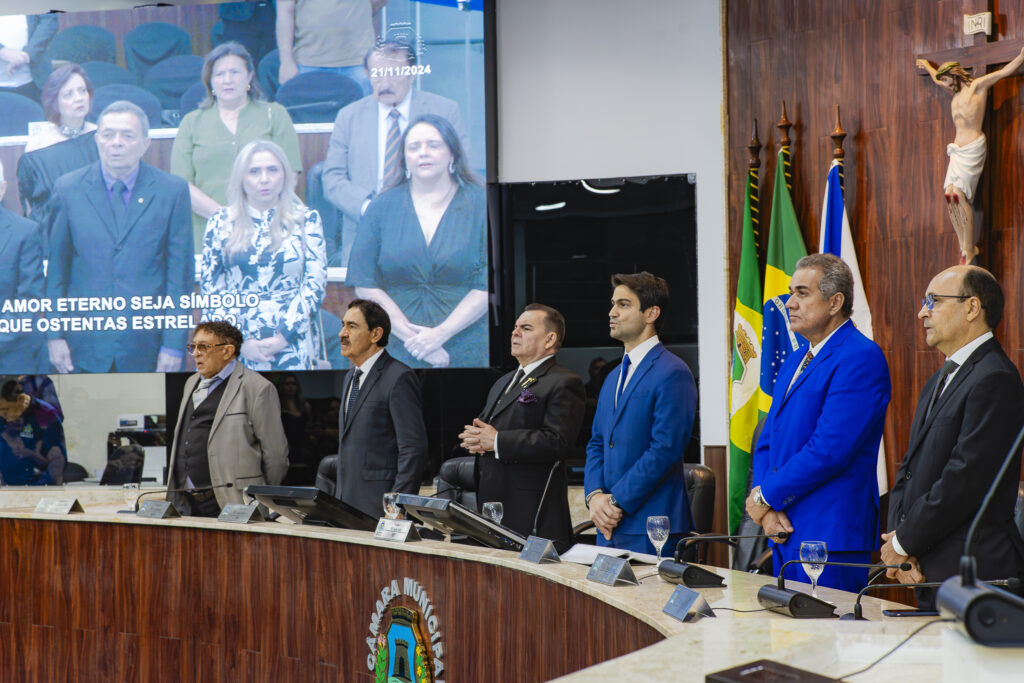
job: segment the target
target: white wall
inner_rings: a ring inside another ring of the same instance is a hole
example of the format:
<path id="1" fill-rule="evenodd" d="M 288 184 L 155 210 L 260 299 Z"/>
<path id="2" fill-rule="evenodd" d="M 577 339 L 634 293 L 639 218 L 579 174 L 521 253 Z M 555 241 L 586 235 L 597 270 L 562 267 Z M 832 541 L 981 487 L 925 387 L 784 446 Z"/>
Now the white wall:
<path id="1" fill-rule="evenodd" d="M 497 0 L 499 131 L 499 181 L 509 182 L 691 173 L 697 173 L 698 272 L 701 432 L 704 445 L 728 444 L 727 374 L 730 349 L 726 225 L 725 110 L 723 64 L 723 15 L 719 0 Z"/>

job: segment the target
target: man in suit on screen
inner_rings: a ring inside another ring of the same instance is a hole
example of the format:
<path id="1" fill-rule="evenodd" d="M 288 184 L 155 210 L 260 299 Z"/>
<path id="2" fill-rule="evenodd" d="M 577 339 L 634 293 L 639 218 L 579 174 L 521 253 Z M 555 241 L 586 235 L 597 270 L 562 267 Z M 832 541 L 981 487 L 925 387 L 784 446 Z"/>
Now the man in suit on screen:
<path id="1" fill-rule="evenodd" d="M 811 344 L 805 353 L 791 353 L 778 372 L 773 400 L 753 456 L 753 488 L 745 506 L 752 519 L 768 533 L 791 531 L 789 538 L 773 544 L 773 565 L 777 574 L 784 562 L 799 558 L 801 541 L 825 541 L 830 561 L 869 563 L 878 523 L 877 455 L 891 390 L 887 363 L 879 346 L 858 331 L 850 319 L 853 309 L 853 276 L 848 266 L 833 254 L 815 254 L 800 259 L 790 283 L 790 297 L 786 304 L 792 328 Z M 818 584 L 855 592 L 866 584 L 868 569 L 826 566 Z M 790 565 L 785 572 L 786 579 L 807 580 L 799 565 Z"/>
<path id="2" fill-rule="evenodd" d="M 435 114 L 447 119 L 454 128 L 464 151 L 468 150 L 465 127 L 457 104 L 449 99 L 431 93 L 413 89 L 414 75 L 405 71 L 416 66 L 416 55 L 409 45 L 397 42 L 382 42 L 370 50 L 364 62 L 373 93 L 341 109 L 337 116 L 330 139 L 323 174 L 323 188 L 328 200 L 342 211 L 343 219 L 340 253 L 328 257 L 341 266 L 346 266 L 358 224 L 369 203 L 375 196 L 398 180 L 401 172 L 399 141 L 410 121 L 423 114 Z"/>
<path id="3" fill-rule="evenodd" d="M 62 176 L 54 186 L 55 204 L 45 292 L 52 301 L 61 298 L 169 296 L 177 303 L 180 296 L 194 290 L 194 258 L 188 185 L 182 180 L 140 161 L 149 146 L 149 123 L 145 113 L 131 102 L 119 101 L 108 106 L 99 117 L 95 139 L 99 150 L 100 161 Z M 95 329 L 87 331 L 48 331 L 47 343 L 50 360 L 57 372 L 173 372 L 181 368 L 188 330 L 163 325 L 164 329 L 141 330 Z M 131 316 L 131 311 L 69 312 L 68 316 Z"/>
<path id="4" fill-rule="evenodd" d="M 345 374 L 339 430 L 339 449 L 333 495 L 373 517 L 379 517 L 383 514 L 382 497 L 387 492 L 418 493 L 422 468 L 427 456 L 427 438 L 423 415 L 419 380 L 412 369 L 389 355 L 386 350 L 390 333 L 390 320 L 383 308 L 371 301 L 356 299 L 349 303 L 340 335 L 342 354 L 350 361 L 351 367 Z"/>
<path id="5" fill-rule="evenodd" d="M 1002 290 L 990 272 L 975 266 L 960 266 L 945 270 L 930 281 L 918 315 L 923 322 L 926 343 L 946 356 L 945 364 L 926 382 L 917 404 L 908 445 L 891 491 L 888 521 L 890 531 L 883 535 L 882 559 L 885 564 L 911 562 L 911 571 L 887 570 L 901 582 L 942 581 L 957 573 L 969 527 L 1021 427 L 1024 390 L 1018 371 L 992 333 L 1001 320 L 1004 302 Z M 973 547 L 980 579 L 1024 578 L 1024 545 L 1013 519 L 1022 454 L 1018 451 L 977 529 Z M 919 607 L 934 600 L 933 590 L 919 595 Z"/>
<path id="6" fill-rule="evenodd" d="M 612 276 L 613 291 L 609 316 L 610 337 L 623 343 L 625 352 L 620 367 L 609 375 L 600 392 L 585 467 L 585 493 L 590 515 L 598 531 L 598 544 L 649 553 L 656 552 L 646 534 L 647 516 L 669 516 L 670 534 L 667 548 L 694 528 L 685 483 L 683 458 L 695 418 L 697 394 L 693 375 L 685 363 L 662 345 L 658 336 L 669 301 L 668 285 L 663 279 L 646 272 L 629 275 L 619 274 Z"/>
<path id="7" fill-rule="evenodd" d="M 477 461 L 477 502 L 502 502 L 504 512 L 502 524 L 525 536 L 533 534 L 552 540 L 563 550 L 571 546 L 571 521 L 568 504 L 567 476 L 563 462 L 575 444 L 584 412 L 585 392 L 582 381 L 576 374 L 558 365 L 555 357 L 565 338 L 565 319 L 556 309 L 540 304 L 529 304 L 517 320 L 511 337 L 511 353 L 520 366 L 498 380 L 489 392 L 483 412 L 459 436 L 464 449 L 480 455 Z"/>
<path id="8" fill-rule="evenodd" d="M 40 226 L 33 221 L 23 218 L 0 206 L 0 302 L 36 299 L 40 299 L 44 296 L 43 250 Z M 29 313 L 4 314 L 10 325 L 18 329 L 0 330 L 0 372 L 11 374 L 31 374 L 42 371 L 40 352 L 41 334 L 35 330 L 36 315 Z M 7 184 L 3 176 L 3 167 L 0 163 L 0 200 L 5 195 Z M 29 329 L 23 329 L 21 325 L 27 325 Z"/>

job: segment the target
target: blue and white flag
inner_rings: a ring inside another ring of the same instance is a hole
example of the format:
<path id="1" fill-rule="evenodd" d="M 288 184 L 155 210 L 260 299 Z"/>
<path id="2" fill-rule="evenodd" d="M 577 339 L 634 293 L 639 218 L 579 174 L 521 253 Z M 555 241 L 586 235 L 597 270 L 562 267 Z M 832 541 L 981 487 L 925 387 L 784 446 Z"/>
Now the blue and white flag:
<path id="1" fill-rule="evenodd" d="M 831 253 L 841 258 L 851 268 L 854 284 L 854 308 L 852 319 L 858 330 L 870 339 L 873 339 L 872 319 L 860 272 L 845 205 L 843 187 L 843 163 L 834 158 L 828 174 L 822 214 L 819 249 L 819 253 Z M 884 443 L 884 439 L 880 442 L 877 475 L 880 496 L 888 491 Z"/>

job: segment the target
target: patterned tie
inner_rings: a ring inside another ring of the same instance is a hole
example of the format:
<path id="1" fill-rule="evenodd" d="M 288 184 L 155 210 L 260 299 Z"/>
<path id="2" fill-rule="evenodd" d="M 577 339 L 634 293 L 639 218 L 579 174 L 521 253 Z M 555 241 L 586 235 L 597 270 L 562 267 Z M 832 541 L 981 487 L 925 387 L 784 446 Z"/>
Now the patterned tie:
<path id="1" fill-rule="evenodd" d="M 198 408 L 201 403 L 207 398 L 211 386 L 217 378 L 216 376 L 211 378 L 202 378 L 192 395 L 192 400 L 194 408 Z"/>
<path id="2" fill-rule="evenodd" d="M 809 350 L 808 351 L 798 371 L 798 375 L 804 371 L 814 357 L 813 351 Z"/>
<path id="3" fill-rule="evenodd" d="M 360 387 L 360 378 L 362 374 L 362 370 L 356 367 L 350 385 L 349 395 L 345 412 L 346 420 L 358 397 Z"/>
<path id="4" fill-rule="evenodd" d="M 388 115 L 388 127 L 385 147 L 384 166 L 384 172 L 382 178 L 382 188 L 388 188 L 399 181 L 401 172 L 400 153 L 401 132 L 399 122 L 400 113 L 394 107 Z"/>
<path id="5" fill-rule="evenodd" d="M 620 365 L 620 373 L 618 385 L 616 393 L 615 402 L 616 408 L 619 399 L 624 391 L 629 368 L 631 364 L 630 356 L 626 353 L 622 362 Z"/>
<path id="6" fill-rule="evenodd" d="M 120 180 L 116 180 L 112 187 L 112 193 L 111 202 L 116 224 L 119 227 L 123 226 L 126 213 L 126 208 L 123 194 L 127 189 L 126 184 Z"/>
<path id="7" fill-rule="evenodd" d="M 947 360 L 940 370 L 938 380 L 933 388 L 933 391 L 925 415 L 926 419 L 929 416 L 938 398 L 942 392 L 949 375 L 957 369 L 959 365 L 953 361 Z"/>

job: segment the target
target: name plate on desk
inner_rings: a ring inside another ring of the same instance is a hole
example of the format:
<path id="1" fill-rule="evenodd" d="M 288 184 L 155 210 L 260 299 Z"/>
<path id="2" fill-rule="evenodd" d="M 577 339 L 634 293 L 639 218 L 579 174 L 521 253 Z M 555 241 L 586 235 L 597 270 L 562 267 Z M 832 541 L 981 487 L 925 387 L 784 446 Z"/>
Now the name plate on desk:
<path id="1" fill-rule="evenodd" d="M 681 585 L 677 585 L 662 611 L 681 622 L 692 622 L 704 616 L 714 617 L 716 616 L 704 598 L 696 591 Z"/>
<path id="2" fill-rule="evenodd" d="M 266 521 L 257 505 L 240 504 L 229 504 L 223 508 L 218 517 L 218 521 L 232 523 L 246 524 Z"/>
<path id="3" fill-rule="evenodd" d="M 174 505 L 169 501 L 162 501 L 146 500 L 141 505 L 137 513 L 138 517 L 154 519 L 162 519 L 177 518 L 181 516 Z"/>
<path id="4" fill-rule="evenodd" d="M 547 563 L 561 563 L 560 558 L 551 541 L 547 539 L 534 536 L 529 536 L 525 545 L 519 557 L 519 559 L 538 564 Z"/>
<path id="5" fill-rule="evenodd" d="M 398 520 L 394 519 L 380 518 L 374 534 L 374 539 L 397 542 L 402 542 L 419 541 L 420 538 L 412 520 Z"/>
<path id="6" fill-rule="evenodd" d="M 634 585 L 640 585 L 629 565 L 627 558 L 619 558 L 604 554 L 599 554 L 594 561 L 586 577 L 589 580 L 611 586 L 623 583 Z"/>
<path id="7" fill-rule="evenodd" d="M 41 498 L 33 512 L 37 514 L 48 514 L 61 515 L 84 512 L 83 508 L 76 498 L 69 499 L 51 498 Z"/>

